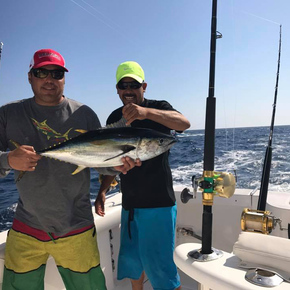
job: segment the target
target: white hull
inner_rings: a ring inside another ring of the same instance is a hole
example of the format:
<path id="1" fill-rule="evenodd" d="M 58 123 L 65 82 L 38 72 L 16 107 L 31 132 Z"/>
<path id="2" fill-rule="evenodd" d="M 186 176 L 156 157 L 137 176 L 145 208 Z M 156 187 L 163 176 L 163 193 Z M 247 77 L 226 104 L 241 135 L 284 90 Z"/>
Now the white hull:
<path id="1" fill-rule="evenodd" d="M 262 287 L 255 286 L 244 279 L 246 270 L 239 268 L 239 258 L 232 254 L 233 246 L 237 240 L 241 231 L 240 226 L 240 222 L 241 214 L 244 208 L 257 209 L 258 191 L 253 195 L 250 194 L 252 190 L 242 189 L 237 189 L 233 197 L 226 199 L 215 196 L 213 208 L 213 237 L 212 246 L 224 252 L 223 257 L 214 261 L 208 262 L 194 262 L 186 256 L 189 250 L 199 250 L 201 247 L 201 242 L 197 239 L 191 236 L 185 234 L 184 228 L 189 229 L 197 235 L 201 236 L 202 228 L 202 196 L 199 191 L 196 199 L 192 199 L 186 204 L 182 204 L 180 200 L 180 193 L 184 187 L 175 187 L 178 209 L 175 260 L 179 268 L 182 282 L 182 289 L 187 290 L 197 289 L 202 290 L 211 289 L 215 290 L 252 289 L 262 289 Z M 105 275 L 108 290 L 127 290 L 131 289 L 129 280 L 117 281 L 116 276 L 116 272 L 118 259 L 120 228 L 121 202 L 121 194 L 116 194 L 107 198 L 106 205 L 106 214 L 104 218 L 95 215 L 95 221 L 97 229 L 97 236 L 99 248 L 101 256 L 101 265 Z M 280 192 L 269 192 L 267 202 L 267 210 L 271 211 L 274 216 L 279 217 L 283 222 L 282 224 L 285 228 L 290 222 L 290 193 Z M 45 280 L 45 290 L 60 290 L 65 288 L 56 268 L 53 258 L 50 258 L 47 265 Z M 4 250 L 7 231 L 0 233 L 0 290 L 2 285 L 4 258 Z M 282 231 L 277 228 L 270 234 L 279 237 L 287 238 L 287 231 Z M 290 289 L 290 283 L 284 282 L 278 286 L 274 288 L 278 290 Z M 152 288 L 148 280 L 145 284 L 144 290 L 151 290 Z"/>

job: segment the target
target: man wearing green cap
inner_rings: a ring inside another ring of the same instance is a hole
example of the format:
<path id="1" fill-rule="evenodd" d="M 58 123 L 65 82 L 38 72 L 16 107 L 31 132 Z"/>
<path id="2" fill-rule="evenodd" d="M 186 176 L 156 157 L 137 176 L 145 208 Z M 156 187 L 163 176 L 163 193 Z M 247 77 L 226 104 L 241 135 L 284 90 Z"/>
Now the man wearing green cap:
<path id="1" fill-rule="evenodd" d="M 169 150 L 161 155 L 143 162 L 141 167 L 136 167 L 126 174 L 120 174 L 121 181 L 122 201 L 121 234 L 121 241 L 118 265 L 118 279 L 130 278 L 133 290 L 143 290 L 144 271 L 148 277 L 154 289 L 166 289 L 171 290 L 180 289 L 180 280 L 173 259 L 174 243 L 175 239 L 176 203 L 172 182 L 172 177 L 168 160 Z M 111 113 L 107 120 L 107 124 L 118 121 L 122 116 L 127 120 L 127 124 L 133 127 L 150 128 L 168 134 L 173 130 L 181 132 L 190 127 L 189 121 L 166 101 L 151 100 L 143 98 L 147 86 L 143 70 L 138 63 L 130 61 L 119 64 L 116 75 L 117 92 L 124 105 Z M 96 213 L 102 216 L 104 215 L 104 205 L 106 188 L 112 178 L 107 176 L 104 180 L 95 203 Z"/>

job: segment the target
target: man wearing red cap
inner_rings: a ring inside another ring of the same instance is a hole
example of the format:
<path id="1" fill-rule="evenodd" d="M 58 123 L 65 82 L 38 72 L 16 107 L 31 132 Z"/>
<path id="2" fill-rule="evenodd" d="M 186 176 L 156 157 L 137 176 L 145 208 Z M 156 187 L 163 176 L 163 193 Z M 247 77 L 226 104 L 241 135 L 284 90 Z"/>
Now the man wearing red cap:
<path id="1" fill-rule="evenodd" d="M 95 229 L 90 200 L 90 169 L 88 168 L 74 175 L 70 174 L 75 170 L 75 165 L 46 158 L 41 158 L 36 151 L 52 146 L 57 143 L 62 142 L 78 135 L 80 131 L 94 130 L 100 127 L 99 119 L 92 109 L 76 101 L 67 98 L 63 95 L 66 69 L 64 58 L 57 52 L 51 49 L 42 49 L 35 52 L 29 67 L 28 79 L 34 93 L 34 97 L 5 105 L 0 108 L 0 176 L 5 177 L 11 169 L 15 169 L 15 179 L 17 180 L 22 171 L 26 173 L 17 184 L 19 195 L 19 200 L 12 227 L 7 238 L 5 257 L 5 265 L 3 283 L 3 289 L 39 290 L 44 289 L 44 280 L 45 266 L 49 255 L 53 256 L 63 279 L 66 289 L 99 290 L 106 289 L 104 276 L 101 269 Z M 103 174 L 115 174 L 120 171 L 125 173 L 136 165 L 141 165 L 126 157 L 122 166 L 101 170 Z M 15 149 L 9 139 L 23 145 Z"/>
<path id="2" fill-rule="evenodd" d="M 141 167 L 135 167 L 125 175 L 120 173 L 122 197 L 121 240 L 118 264 L 118 279 L 130 278 L 133 290 L 143 290 L 144 273 L 146 273 L 154 289 L 165 289 L 170 290 L 181 289 L 179 276 L 173 258 L 175 235 L 176 210 L 176 202 L 172 182 L 172 177 L 168 159 L 169 151 L 143 162 Z M 113 123 L 124 117 L 132 127 L 137 127 L 153 129 L 168 134 L 173 130 L 181 132 L 189 128 L 190 122 L 182 114 L 177 111 L 166 101 L 145 99 L 144 95 L 147 85 L 142 67 L 134 61 L 127 61 L 119 65 L 116 74 L 116 89 L 123 106 L 113 111 L 107 120 L 107 124 Z M 104 206 L 106 185 L 110 184 L 111 176 L 106 176 L 101 186 L 95 203 L 96 213 L 102 216 L 104 215 Z"/>

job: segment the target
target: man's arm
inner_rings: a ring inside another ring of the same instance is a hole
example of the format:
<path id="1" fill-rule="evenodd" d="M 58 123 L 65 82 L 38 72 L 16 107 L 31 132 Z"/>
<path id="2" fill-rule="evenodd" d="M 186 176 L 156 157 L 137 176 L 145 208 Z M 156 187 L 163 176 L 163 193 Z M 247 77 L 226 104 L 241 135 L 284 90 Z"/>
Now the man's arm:
<path id="1" fill-rule="evenodd" d="M 173 130 L 182 131 L 186 130 L 190 127 L 190 123 L 185 116 L 178 112 L 173 110 L 161 110 L 152 108 L 142 107 L 132 103 L 125 105 L 122 111 L 124 117 L 127 121 L 126 125 L 130 124 L 135 120 L 141 120 L 148 119 L 154 121 L 163 125 Z"/>
<path id="2" fill-rule="evenodd" d="M 3 178 L 7 176 L 12 168 L 10 166 L 8 162 L 8 152 L 6 152 L 0 151 L 0 178 Z"/>
<path id="3" fill-rule="evenodd" d="M 109 175 L 107 175 L 103 177 L 98 194 L 94 204 L 95 206 L 95 211 L 98 215 L 103 216 L 105 215 L 105 209 L 104 207 L 106 198 L 106 194 L 111 184 L 115 177 L 116 176 Z"/>
<path id="4" fill-rule="evenodd" d="M 96 170 L 100 173 L 104 172 L 103 173 L 104 177 L 101 184 L 98 195 L 95 201 L 95 212 L 99 215 L 104 217 L 105 213 L 104 207 L 106 196 L 105 198 L 106 193 L 110 186 L 116 175 L 120 173 L 126 174 L 128 171 L 136 166 L 141 166 L 142 164 L 141 160 L 139 159 L 134 160 L 131 158 L 126 156 L 122 158 L 123 165 L 114 167 L 115 168 L 96 168 Z"/>

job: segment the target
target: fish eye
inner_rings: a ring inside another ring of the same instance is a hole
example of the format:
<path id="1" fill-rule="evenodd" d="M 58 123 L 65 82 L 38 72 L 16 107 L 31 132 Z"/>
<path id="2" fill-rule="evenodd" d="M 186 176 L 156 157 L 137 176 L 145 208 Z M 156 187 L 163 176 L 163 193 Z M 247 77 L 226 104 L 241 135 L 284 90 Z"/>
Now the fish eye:
<path id="1" fill-rule="evenodd" d="M 159 142 L 160 146 L 161 145 L 164 143 L 164 139 L 160 139 Z"/>

